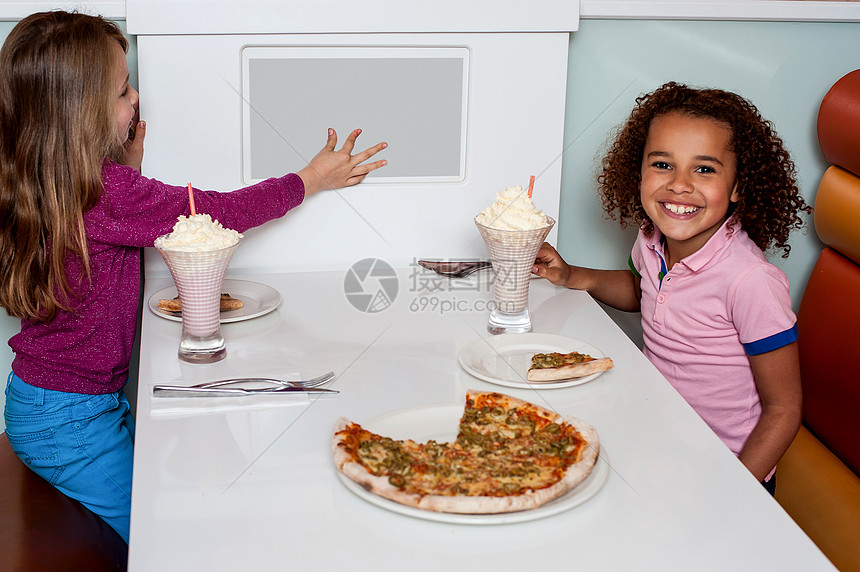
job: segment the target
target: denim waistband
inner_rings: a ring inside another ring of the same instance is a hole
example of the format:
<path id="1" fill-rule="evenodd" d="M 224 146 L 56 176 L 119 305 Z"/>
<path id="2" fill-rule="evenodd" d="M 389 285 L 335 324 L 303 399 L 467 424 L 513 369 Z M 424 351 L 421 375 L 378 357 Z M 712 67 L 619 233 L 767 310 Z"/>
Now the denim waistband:
<path id="1" fill-rule="evenodd" d="M 8 425 L 13 421 L 25 421 L 36 416 L 43 421 L 52 420 L 81 420 L 91 418 L 127 402 L 121 391 L 104 394 L 94 395 L 60 391 L 41 388 L 28 384 L 15 375 L 10 375 L 7 387 L 7 398 L 5 415 Z"/>
<path id="2" fill-rule="evenodd" d="M 31 402 L 35 405 L 41 405 L 47 401 L 55 401 L 68 399 L 70 396 L 77 395 L 83 396 L 87 394 L 80 394 L 72 392 L 66 392 L 42 388 L 31 385 L 24 381 L 12 372 L 9 376 L 7 383 L 7 391 L 15 394 L 18 399 L 27 402 Z"/>

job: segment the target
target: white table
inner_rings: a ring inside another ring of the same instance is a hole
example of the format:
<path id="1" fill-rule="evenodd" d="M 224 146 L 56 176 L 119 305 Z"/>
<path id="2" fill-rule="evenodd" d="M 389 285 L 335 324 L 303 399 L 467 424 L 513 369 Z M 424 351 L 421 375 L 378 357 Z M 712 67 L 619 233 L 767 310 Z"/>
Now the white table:
<path id="1" fill-rule="evenodd" d="M 229 356 L 220 363 L 206 366 L 181 364 L 176 356 L 181 325 L 156 316 L 144 307 L 129 564 L 132 571 L 336 570 L 533 570 L 539 567 L 587 570 L 834 570 L 830 563 L 586 293 L 557 288 L 542 280 L 531 280 L 530 304 L 535 332 L 559 334 L 588 342 L 613 358 L 617 367 L 583 386 L 539 391 L 501 387 L 472 377 L 458 366 L 459 349 L 487 334 L 488 273 L 452 283 L 412 268 L 399 271 L 399 291 L 391 307 L 376 313 L 361 313 L 346 300 L 342 272 L 297 273 L 231 277 L 262 282 L 280 291 L 284 303 L 269 315 L 223 326 Z M 369 503 L 346 488 L 337 478 L 330 451 L 331 427 L 340 415 L 360 423 L 393 411 L 444 403 L 461 403 L 468 388 L 505 392 L 583 419 L 595 425 L 611 469 L 605 485 L 592 499 L 563 513 L 530 522 L 481 526 L 432 522 L 397 514 Z M 215 401 L 152 398 L 151 386 L 172 381 L 185 385 L 232 376 L 294 374 L 310 377 L 333 369 L 339 376 L 330 386 L 341 393 L 333 397 L 221 398 Z M 145 299 L 171 283 L 170 278 L 147 279 Z"/>

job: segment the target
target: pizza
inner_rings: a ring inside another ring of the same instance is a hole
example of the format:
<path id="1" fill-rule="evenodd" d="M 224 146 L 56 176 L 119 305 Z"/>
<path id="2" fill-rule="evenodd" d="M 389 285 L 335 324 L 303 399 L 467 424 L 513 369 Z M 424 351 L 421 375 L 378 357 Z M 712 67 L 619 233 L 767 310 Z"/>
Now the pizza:
<path id="1" fill-rule="evenodd" d="M 228 293 L 223 293 L 220 295 L 219 310 L 222 312 L 233 310 L 241 309 L 244 305 L 242 301 L 233 297 Z M 181 305 L 179 295 L 171 299 L 160 299 L 157 304 L 158 308 L 164 311 L 177 313 L 181 312 Z"/>
<path id="2" fill-rule="evenodd" d="M 376 434 L 344 418 L 339 419 L 335 426 L 332 444 L 335 466 L 347 477 L 374 494 L 408 506 L 439 512 L 466 514 L 486 514 L 512 512 L 537 508 L 573 489 L 589 475 L 597 459 L 599 449 L 597 433 L 592 426 L 582 420 L 563 416 L 534 404 L 501 393 L 469 391 L 455 442 L 398 440 Z"/>
<path id="3" fill-rule="evenodd" d="M 597 358 L 577 352 L 563 353 L 554 353 L 539 353 L 532 356 L 531 365 L 527 373 L 527 381 L 551 381 L 578 378 L 605 371 L 615 366 L 611 358 Z"/>

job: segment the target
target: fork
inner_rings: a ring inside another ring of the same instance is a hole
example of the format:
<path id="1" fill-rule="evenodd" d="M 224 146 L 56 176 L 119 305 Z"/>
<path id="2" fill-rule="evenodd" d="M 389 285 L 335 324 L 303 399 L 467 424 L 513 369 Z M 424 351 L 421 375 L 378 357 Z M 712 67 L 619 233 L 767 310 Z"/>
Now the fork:
<path id="1" fill-rule="evenodd" d="M 272 383 L 287 387 L 300 387 L 308 389 L 317 387 L 331 380 L 335 377 L 335 373 L 331 371 L 320 376 L 307 380 L 284 380 L 273 378 L 254 377 L 250 378 L 235 378 L 215 381 L 197 385 L 192 387 L 207 388 L 212 388 L 221 387 L 234 384 L 259 382 Z"/>
<path id="2" fill-rule="evenodd" d="M 453 261 L 447 262 L 437 261 L 419 260 L 418 264 L 425 268 L 433 271 L 442 276 L 452 278 L 462 278 L 484 269 L 492 267 L 492 263 L 488 260 L 466 261 Z"/>

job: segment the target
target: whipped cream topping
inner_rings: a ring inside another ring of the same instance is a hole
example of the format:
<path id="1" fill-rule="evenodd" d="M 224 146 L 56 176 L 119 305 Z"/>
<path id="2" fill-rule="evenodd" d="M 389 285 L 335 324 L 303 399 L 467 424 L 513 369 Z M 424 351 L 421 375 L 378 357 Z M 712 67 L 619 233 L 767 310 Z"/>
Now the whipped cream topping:
<path id="1" fill-rule="evenodd" d="M 197 214 L 187 217 L 180 215 L 171 233 L 158 237 L 155 241 L 155 246 L 166 250 L 187 251 L 211 251 L 223 249 L 237 244 L 243 235 L 234 230 L 223 227 L 218 221 L 212 220 L 209 214 Z"/>
<path id="2" fill-rule="evenodd" d="M 547 216 L 541 211 L 537 209 L 528 194 L 520 185 L 508 187 L 497 193 L 495 202 L 476 216 L 476 222 L 488 227 L 501 230 L 532 230 L 545 227 L 551 224 Z"/>

